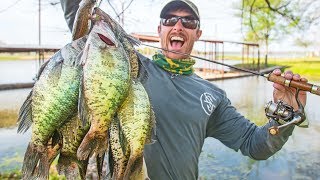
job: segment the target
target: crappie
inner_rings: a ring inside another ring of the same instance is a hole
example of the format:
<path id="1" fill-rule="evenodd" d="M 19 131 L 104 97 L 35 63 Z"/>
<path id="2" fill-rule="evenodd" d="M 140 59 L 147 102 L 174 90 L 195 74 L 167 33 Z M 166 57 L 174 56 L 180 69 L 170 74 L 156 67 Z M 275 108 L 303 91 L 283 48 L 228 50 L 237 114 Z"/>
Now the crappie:
<path id="1" fill-rule="evenodd" d="M 19 123 L 18 132 L 26 131 L 32 123 L 32 131 L 31 140 L 26 150 L 22 169 L 23 179 L 28 179 L 36 177 L 42 179 L 47 179 L 50 165 L 55 156 L 57 155 L 60 148 L 60 144 L 53 136 L 56 130 L 77 113 L 77 109 L 81 68 L 75 65 L 77 60 L 77 56 L 83 48 L 85 43 L 86 37 L 84 37 L 65 46 L 43 65 L 39 71 L 35 85 L 21 108 L 19 114 Z M 51 138 L 52 145 L 48 144 Z"/>
<path id="2" fill-rule="evenodd" d="M 130 62 L 130 66 L 131 70 L 130 74 L 132 79 L 134 79 L 138 78 L 139 70 L 139 62 L 138 57 L 134 48 L 134 45 L 139 45 L 140 41 L 132 36 L 126 33 L 124 29 L 113 19 L 106 13 L 99 8 L 97 7 L 95 8 L 94 9 L 94 15 L 99 17 L 97 17 L 97 19 L 101 19 L 108 24 L 117 37 L 119 37 L 119 40 L 122 44 L 129 58 Z"/>
<path id="3" fill-rule="evenodd" d="M 142 168 L 143 166 L 143 155 L 144 145 L 147 143 L 151 143 L 151 139 L 152 131 L 155 125 L 155 119 L 149 98 L 147 93 L 143 86 L 140 82 L 134 82 L 132 81 L 128 96 L 118 111 L 117 116 L 120 122 L 120 126 L 123 132 L 125 138 L 130 148 L 130 155 L 124 176 L 124 179 L 142 179 L 140 178 L 147 175 L 146 170 Z"/>
<path id="4" fill-rule="evenodd" d="M 127 165 L 130 154 L 130 149 L 120 127 L 120 125 L 119 120 L 115 117 L 111 123 L 110 130 L 110 153 L 111 159 L 109 163 L 110 167 L 111 170 L 112 168 L 112 179 L 123 179 L 123 178 Z"/>
<path id="5" fill-rule="evenodd" d="M 97 155 L 102 156 L 108 148 L 108 131 L 111 122 L 116 112 L 126 96 L 129 88 L 130 72 L 129 61 L 124 49 L 118 39 L 108 25 L 102 21 L 96 21 L 89 35 L 82 58 L 83 72 L 81 83 L 79 110 L 80 116 L 83 122 L 89 121 L 91 125 L 89 130 L 82 142 L 77 152 L 78 158 L 83 160 L 94 153 Z"/>
<path id="6" fill-rule="evenodd" d="M 62 148 L 61 148 L 59 157 L 57 165 L 57 169 L 59 173 L 59 174 L 63 174 L 65 175 L 67 179 L 77 179 L 80 175 L 81 179 L 85 179 L 88 162 L 89 159 L 83 160 L 78 160 L 77 155 L 77 150 L 85 135 L 89 129 L 90 128 L 90 124 L 86 124 L 84 127 L 78 116 L 74 116 L 71 120 L 66 123 L 58 130 L 62 137 Z"/>
<path id="7" fill-rule="evenodd" d="M 95 5 L 97 0 L 82 0 L 79 5 L 75 18 L 75 20 L 72 31 L 72 40 L 75 40 L 80 38 L 88 34 L 89 32 L 90 25 L 91 19 L 91 14 L 93 9 Z"/>

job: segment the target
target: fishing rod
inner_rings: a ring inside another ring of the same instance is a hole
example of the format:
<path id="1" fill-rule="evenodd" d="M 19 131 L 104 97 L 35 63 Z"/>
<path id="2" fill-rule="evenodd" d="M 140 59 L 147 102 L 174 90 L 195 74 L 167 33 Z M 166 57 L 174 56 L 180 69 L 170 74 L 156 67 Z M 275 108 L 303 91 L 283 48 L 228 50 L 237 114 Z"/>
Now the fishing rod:
<path id="1" fill-rule="evenodd" d="M 201 57 L 190 54 L 185 53 L 171 50 L 169 50 L 151 45 L 143 43 L 140 44 L 146 46 L 151 47 L 157 49 L 166 51 L 182 55 L 187 56 L 194 58 L 221 65 L 231 68 L 241 71 L 245 72 L 264 77 L 265 78 L 269 81 L 284 85 L 288 87 L 292 87 L 298 89 L 298 90 L 307 91 L 313 94 L 318 95 L 320 96 L 320 86 L 313 84 L 305 82 L 290 80 L 286 79 L 282 76 L 278 76 L 271 73 L 265 74 L 250 70 L 242 68 L 227 64 L 223 63 L 213 60 L 211 60 Z"/>
<path id="2" fill-rule="evenodd" d="M 281 129 L 288 126 L 293 124 L 305 128 L 309 127 L 309 123 L 305 116 L 304 107 L 300 101 L 298 97 L 300 90 L 310 92 L 317 95 L 320 95 L 320 87 L 316 85 L 305 82 L 290 80 L 285 79 L 283 76 L 279 76 L 272 74 L 274 73 L 265 74 L 250 70 L 223 63 L 217 61 L 211 60 L 193 55 L 176 51 L 170 50 L 165 49 L 150 45 L 149 44 L 141 43 L 142 45 L 174 53 L 194 58 L 221 65 L 241 71 L 245 72 L 264 77 L 269 81 L 284 85 L 288 87 L 292 87 L 297 89 L 295 93 L 295 98 L 298 105 L 298 110 L 294 110 L 294 108 L 283 101 L 279 99 L 277 102 L 269 101 L 265 106 L 265 114 L 269 121 L 273 121 L 277 122 L 275 125 L 271 126 L 268 130 L 271 135 L 275 135 L 279 134 L 280 130 Z"/>

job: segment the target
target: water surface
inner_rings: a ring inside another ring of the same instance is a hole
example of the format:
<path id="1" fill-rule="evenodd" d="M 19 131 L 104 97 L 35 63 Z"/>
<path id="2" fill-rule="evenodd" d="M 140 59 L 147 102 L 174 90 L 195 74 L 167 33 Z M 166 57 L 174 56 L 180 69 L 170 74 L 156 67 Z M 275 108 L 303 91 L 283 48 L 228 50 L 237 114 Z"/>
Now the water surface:
<path id="1" fill-rule="evenodd" d="M 26 83 L 33 82 L 33 78 L 34 78 L 37 72 L 37 70 L 39 66 L 38 61 L 34 60 L 13 60 L 15 61 L 10 60 L 6 61 L 7 60 L 1 60 L 0 63 L 0 84 L 20 83 Z"/>
<path id="2" fill-rule="evenodd" d="M 309 94 L 308 101 L 306 108 L 306 113 L 310 123 L 310 127 L 306 129 L 296 127 L 288 142 L 284 146 L 282 150 L 272 157 L 264 161 L 255 161 L 242 155 L 241 152 L 236 152 L 226 147 L 218 141 L 212 138 L 206 139 L 200 158 L 199 167 L 199 174 L 201 179 L 291 179 L 319 179 L 320 175 L 320 144 L 319 140 L 320 134 L 320 97 L 315 95 Z M 272 84 L 261 77 L 248 77 L 243 78 L 212 82 L 225 90 L 233 105 L 244 115 L 257 124 L 263 124 L 267 122 L 264 112 L 264 106 L 268 101 L 272 100 Z M 16 133 L 16 127 L 0 128 L 0 173 L 16 169 L 20 169 L 26 147 L 30 139 L 30 131 L 23 135 Z M 21 89 L 17 90 L 0 91 L 0 109 L 13 109 L 17 111 L 29 93 L 30 89 Z M 0 119 L 0 121 L 6 121 L 6 119 Z"/>

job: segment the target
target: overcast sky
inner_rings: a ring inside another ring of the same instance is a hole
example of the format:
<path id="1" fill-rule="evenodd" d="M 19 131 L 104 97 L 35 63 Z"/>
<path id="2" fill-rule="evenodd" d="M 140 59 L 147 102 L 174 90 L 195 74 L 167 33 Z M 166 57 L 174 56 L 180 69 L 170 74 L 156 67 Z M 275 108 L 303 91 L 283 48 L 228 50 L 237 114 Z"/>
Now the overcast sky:
<path id="1" fill-rule="evenodd" d="M 0 5 L 0 41 L 9 44 L 38 44 L 38 39 L 39 11 L 38 0 L 15 0 L 7 1 L 1 0 Z M 236 12 L 232 5 L 240 0 L 192 0 L 199 8 L 201 20 L 201 27 L 203 31 L 203 38 L 207 38 L 219 40 L 238 41 L 242 41 L 241 24 L 240 19 L 234 16 Z M 157 34 L 157 26 L 159 22 L 159 14 L 166 1 L 156 0 L 133 0 L 132 4 L 125 12 L 125 23 L 124 28 L 129 33 L 135 32 L 140 33 Z M 57 45 L 62 46 L 70 41 L 71 35 L 67 27 L 60 4 L 55 5 L 51 5 L 51 3 L 59 2 L 59 0 L 41 0 L 41 44 L 48 45 Z M 115 14 L 110 7 L 106 0 L 104 0 L 100 7 L 116 19 Z M 287 49 L 290 45 L 290 40 L 274 43 L 270 46 L 276 49 L 285 43 Z M 125 1 L 128 4 L 131 0 L 109 0 L 119 12 L 121 7 L 117 2 Z"/>

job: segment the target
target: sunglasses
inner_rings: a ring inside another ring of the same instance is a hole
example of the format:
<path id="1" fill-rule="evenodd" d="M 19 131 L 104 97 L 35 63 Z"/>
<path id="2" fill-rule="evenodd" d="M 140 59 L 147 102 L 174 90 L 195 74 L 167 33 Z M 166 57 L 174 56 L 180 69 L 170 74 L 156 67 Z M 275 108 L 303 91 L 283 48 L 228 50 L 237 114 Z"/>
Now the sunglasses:
<path id="1" fill-rule="evenodd" d="M 196 29 L 199 25 L 199 21 L 195 19 L 190 19 L 190 17 L 184 17 L 176 16 L 172 16 L 174 17 L 166 18 L 162 18 L 161 21 L 162 25 L 167 26 L 174 26 L 180 19 L 182 24 L 185 28 L 192 29 Z"/>

